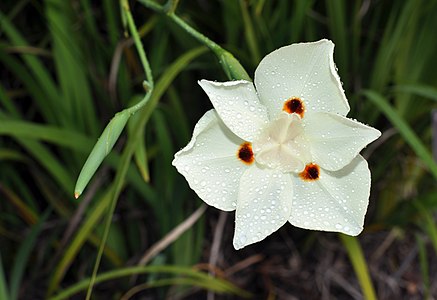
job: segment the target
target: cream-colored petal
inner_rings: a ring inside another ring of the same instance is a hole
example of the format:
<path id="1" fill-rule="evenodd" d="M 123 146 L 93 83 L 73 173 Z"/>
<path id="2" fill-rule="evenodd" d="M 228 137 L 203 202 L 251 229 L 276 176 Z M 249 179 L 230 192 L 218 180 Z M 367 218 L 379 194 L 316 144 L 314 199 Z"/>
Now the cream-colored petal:
<path id="1" fill-rule="evenodd" d="M 378 138 L 382 134 L 374 128 L 342 116 L 330 113 L 315 113 L 303 119 L 304 133 L 310 147 L 313 161 L 320 165 L 322 168 L 333 171 L 341 169 L 352 161 L 365 146 Z"/>
<path id="2" fill-rule="evenodd" d="M 361 156 L 357 156 L 351 163 L 342 169 L 334 172 L 320 169 L 320 179 L 311 181 L 304 181 L 298 176 L 293 176 L 293 184 L 294 194 L 291 215 L 289 221 L 293 226 L 314 230 L 340 232 L 354 236 L 358 235 L 363 229 L 364 217 L 367 209 L 370 191 L 370 172 L 368 168 L 367 163 Z"/>
<path id="3" fill-rule="evenodd" d="M 215 82 L 204 80 L 200 80 L 199 84 L 207 94 L 220 117 L 230 130 L 238 136 L 243 139 L 250 142 L 257 136 L 268 121 L 267 110 L 265 106 L 261 104 L 259 100 L 252 82 L 244 81 Z"/>
<path id="4" fill-rule="evenodd" d="M 263 58 L 255 72 L 255 85 L 261 102 L 268 108 L 270 119 L 275 119 L 277 114 L 283 109 L 284 102 L 288 99 L 294 97 L 300 98 L 303 102 L 306 109 L 306 114 L 319 111 L 338 113 L 345 116 L 349 110 L 349 106 L 339 77 L 333 59 L 333 54 L 334 44 L 328 40 L 324 39 L 317 42 L 294 44 L 280 48 L 272 52 Z"/>
<path id="5" fill-rule="evenodd" d="M 290 217 L 290 211 L 293 194 L 292 184 L 290 176 L 281 172 L 269 169 L 261 169 L 256 165 L 252 165 L 241 177 L 237 204 L 235 226 L 235 231 L 233 243 L 235 249 L 240 249 L 248 245 L 262 240 L 283 226 Z"/>
<path id="6" fill-rule="evenodd" d="M 240 178 L 248 166 L 237 158 L 237 153 L 240 146 L 244 141 L 239 138 L 230 131 L 220 119 L 214 110 L 209 110 L 198 122 L 195 127 L 192 139 L 187 146 L 175 154 L 175 158 L 172 163 L 177 169 L 186 179 L 193 190 L 197 193 L 200 198 L 208 204 L 222 210 L 229 211 L 235 210 L 236 206 Z"/>

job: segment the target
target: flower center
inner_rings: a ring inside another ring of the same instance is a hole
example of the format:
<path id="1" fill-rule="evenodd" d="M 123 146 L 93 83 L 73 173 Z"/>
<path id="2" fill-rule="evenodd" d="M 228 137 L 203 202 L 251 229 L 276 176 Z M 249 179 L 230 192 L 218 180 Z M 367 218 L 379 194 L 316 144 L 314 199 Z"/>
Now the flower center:
<path id="1" fill-rule="evenodd" d="M 258 138 L 254 141 L 252 145 L 255 156 L 255 160 L 260 164 L 273 169 L 277 169 L 283 172 L 290 172 L 301 173 L 305 168 L 305 162 L 311 160 L 308 144 L 304 137 L 301 118 L 295 113 L 288 114 L 283 111 L 276 120 L 270 123 L 262 132 Z"/>

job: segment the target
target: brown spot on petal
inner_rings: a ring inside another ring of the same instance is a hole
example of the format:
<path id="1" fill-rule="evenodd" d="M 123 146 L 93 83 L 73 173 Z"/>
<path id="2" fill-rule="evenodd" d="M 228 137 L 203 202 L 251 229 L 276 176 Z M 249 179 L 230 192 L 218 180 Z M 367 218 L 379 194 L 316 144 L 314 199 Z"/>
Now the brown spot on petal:
<path id="1" fill-rule="evenodd" d="M 300 178 L 305 181 L 313 181 L 319 179 L 320 175 L 320 168 L 317 164 L 311 163 L 309 164 L 307 164 L 304 170 L 299 175 Z"/>
<path id="2" fill-rule="evenodd" d="M 283 111 L 284 111 L 291 114 L 291 113 L 295 113 L 299 115 L 300 115 L 301 118 L 303 118 L 305 110 L 305 108 L 303 102 L 300 98 L 296 97 L 292 97 L 285 101 L 283 107 Z"/>
<path id="3" fill-rule="evenodd" d="M 237 157 L 243 162 L 248 165 L 253 163 L 254 161 L 254 157 L 251 143 L 247 142 L 244 142 L 244 143 L 240 145 L 240 147 L 237 153 Z"/>

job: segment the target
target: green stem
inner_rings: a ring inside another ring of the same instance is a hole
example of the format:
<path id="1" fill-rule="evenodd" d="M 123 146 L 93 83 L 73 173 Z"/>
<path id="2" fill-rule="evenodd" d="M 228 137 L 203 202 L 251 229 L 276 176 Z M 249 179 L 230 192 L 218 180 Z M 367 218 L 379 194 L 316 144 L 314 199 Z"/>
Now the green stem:
<path id="1" fill-rule="evenodd" d="M 166 9 L 166 7 L 158 4 L 153 1 L 149 0 L 137 0 L 141 3 L 147 7 L 157 12 L 161 13 L 165 13 L 169 18 L 183 29 L 192 36 L 212 50 L 217 56 L 221 55 L 225 50 L 216 43 L 201 33 L 199 32 L 189 25 L 174 13 L 174 11 Z"/>
<path id="2" fill-rule="evenodd" d="M 114 182 L 114 192 L 106 220 L 102 240 L 98 252 L 92 275 L 89 284 L 86 297 L 86 300 L 91 299 L 92 290 L 95 283 L 104 248 L 108 237 L 113 214 L 115 210 L 118 198 L 121 192 L 125 177 L 129 167 L 129 163 L 132 157 L 136 147 L 136 143 L 128 143 L 123 153 L 120 163 L 120 168 L 116 174 Z M 127 0 L 122 0 L 121 4 L 123 9 L 122 12 L 126 17 L 127 22 L 142 63 L 147 79 L 146 84 L 148 87 L 147 95 L 137 104 L 128 109 L 128 113 L 132 114 L 145 105 L 149 100 L 152 94 L 154 83 L 150 65 L 139 37 L 138 31 L 133 19 Z"/>
<path id="3" fill-rule="evenodd" d="M 143 46 L 140 40 L 140 35 L 139 37 L 138 31 L 132 16 L 129 5 L 127 0 L 122 0 L 122 5 L 123 10 L 122 11 L 125 15 L 129 29 L 131 33 L 133 39 L 137 50 L 146 75 L 147 84 L 149 85 L 150 89 L 153 89 L 153 83 L 154 85 L 153 79 L 152 72 Z"/>
<path id="4" fill-rule="evenodd" d="M 168 0 L 165 6 L 165 10 L 169 13 L 173 13 L 175 12 L 177 7 L 179 3 L 179 0 Z"/>
<path id="5" fill-rule="evenodd" d="M 166 9 L 166 7 L 158 4 L 153 1 L 149 0 L 137 0 L 141 3 L 147 7 L 157 12 L 164 13 L 175 23 L 179 26 L 189 34 L 200 42 L 208 47 L 218 58 L 225 72 L 229 79 L 234 80 L 244 80 L 251 81 L 250 77 L 245 70 L 238 61 L 232 54 L 204 35 L 196 30 L 175 14 L 174 15 L 174 11 Z"/>
<path id="6" fill-rule="evenodd" d="M 95 283 L 98 270 L 103 255 L 103 251 L 108 237 L 112 219 L 112 217 L 114 214 L 118 198 L 121 192 L 125 177 L 127 173 L 129 166 L 129 162 L 130 162 L 136 147 L 137 143 L 127 143 L 127 145 L 123 152 L 120 162 L 120 168 L 117 172 L 114 181 L 114 192 L 111 201 L 110 206 L 106 220 L 105 219 L 104 231 L 103 235 L 92 274 L 87 292 L 86 299 L 87 300 L 91 299 L 92 290 Z M 147 103 L 150 97 L 151 93 L 149 92 L 144 99 L 145 99 L 144 103 Z"/>

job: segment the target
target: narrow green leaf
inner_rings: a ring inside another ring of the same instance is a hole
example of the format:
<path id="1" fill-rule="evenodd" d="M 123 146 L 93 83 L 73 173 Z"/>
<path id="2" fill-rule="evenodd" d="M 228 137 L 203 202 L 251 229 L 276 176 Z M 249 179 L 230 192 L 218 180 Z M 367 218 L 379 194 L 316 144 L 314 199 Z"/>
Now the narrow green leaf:
<path id="1" fill-rule="evenodd" d="M 339 67 L 340 76 L 343 80 L 347 80 L 348 76 L 344 76 L 344 72 L 348 71 L 348 48 L 351 40 L 347 36 L 347 31 L 349 28 L 346 23 L 345 17 L 347 16 L 345 4 L 348 1 L 340 0 L 333 0 L 335 1 L 326 0 L 327 14 L 327 19 L 329 24 L 329 28 L 334 41 L 336 45 L 336 63 Z"/>
<path id="2" fill-rule="evenodd" d="M 10 299 L 13 300 L 18 299 L 18 295 L 23 274 L 28 263 L 29 257 L 31 253 L 35 246 L 38 236 L 41 232 L 44 224 L 50 214 L 50 210 L 46 210 L 46 211 L 39 220 L 37 224 L 35 224 L 20 246 L 16 255 L 13 267 L 10 278 Z"/>
<path id="3" fill-rule="evenodd" d="M 418 246 L 419 260 L 422 277 L 423 287 L 425 291 L 424 294 L 424 299 L 430 299 L 430 290 L 429 269 L 429 262 L 427 258 L 427 252 L 425 244 L 422 238 L 417 234 L 416 235 L 416 241 Z"/>
<path id="4" fill-rule="evenodd" d="M 78 253 L 82 246 L 85 242 L 94 229 L 96 225 L 102 217 L 110 202 L 112 195 L 112 188 L 109 188 L 105 194 L 102 198 L 97 200 L 97 204 L 93 208 L 71 242 L 66 250 L 65 250 L 61 259 L 54 269 L 53 274 L 50 280 L 48 290 L 49 295 L 53 293 L 57 289 L 65 274 L 71 264 Z"/>
<path id="5" fill-rule="evenodd" d="M 22 200 L 22 198 L 14 192 L 14 191 L 3 185 L 0 186 L 0 191 L 4 194 L 6 199 L 14 206 L 15 210 L 20 217 L 28 224 L 32 224 L 30 225 L 36 224 L 38 220 L 38 216 L 34 210 L 26 204 L 26 202 Z"/>
<path id="6" fill-rule="evenodd" d="M 9 114 L 13 115 L 13 116 L 17 117 L 19 116 L 18 112 L 13 103 L 11 99 L 7 96 L 6 91 L 3 87 L 4 86 L 0 85 L 0 102 Z"/>
<path id="7" fill-rule="evenodd" d="M 437 88 L 427 85 L 422 85 L 418 84 L 416 85 L 398 85 L 394 87 L 394 90 L 397 91 L 409 93 L 417 95 L 426 98 L 436 101 L 437 101 Z"/>
<path id="8" fill-rule="evenodd" d="M 22 161 L 26 160 L 26 157 L 19 152 L 17 151 L 5 149 L 0 149 L 0 161 L 3 160 L 18 161 Z"/>
<path id="9" fill-rule="evenodd" d="M 62 102 L 65 108 L 65 115 L 62 117 L 68 119 L 70 124 L 82 132 L 90 132 L 92 135 L 97 133 L 96 113 L 94 109 L 88 77 L 89 72 L 86 67 L 83 49 L 80 49 L 80 44 L 74 26 L 75 21 L 72 13 L 73 7 L 69 1 L 45 0 L 45 14 L 51 36 L 52 44 L 52 51 L 55 64 L 57 77 L 62 93 L 62 101 L 58 100 L 57 103 Z M 97 43 L 98 36 L 95 36 L 93 43 Z M 85 20 L 91 19 L 87 17 Z"/>
<path id="10" fill-rule="evenodd" d="M 431 241 L 433 246 L 436 253 L 437 255 L 437 227 L 435 221 L 432 216 L 428 211 L 420 202 L 416 201 L 414 204 L 418 210 L 421 216 L 421 221 L 423 221 L 423 225 Z"/>
<path id="11" fill-rule="evenodd" d="M 58 116 L 63 114 L 64 109 L 63 105 L 51 105 L 53 99 L 50 99 L 49 96 L 39 82 L 35 81 L 35 77 L 31 73 L 19 59 L 6 53 L 0 48 L 0 61 L 11 73 L 15 75 L 16 80 L 20 80 L 28 94 L 32 97 L 35 105 L 48 123 L 53 123 L 66 124 L 65 120 Z M 13 116 L 18 118 L 18 111 L 14 112 L 8 112 Z"/>
<path id="12" fill-rule="evenodd" d="M 17 138 L 17 140 L 36 160 L 40 164 L 43 166 L 59 185 L 61 187 L 68 193 L 73 188 L 74 184 L 72 179 L 71 174 L 59 160 L 56 156 L 52 154 L 46 146 L 41 143 L 37 141 L 23 138 Z"/>
<path id="13" fill-rule="evenodd" d="M 144 267 L 132 267 L 111 271 L 101 274 L 96 277 L 95 283 L 99 283 L 136 274 L 156 274 L 164 273 L 176 275 L 181 275 L 195 279 L 202 283 L 206 283 L 210 289 L 214 291 L 232 293 L 245 298 L 251 296 L 249 293 L 241 289 L 222 279 L 211 277 L 208 274 L 185 267 L 169 266 L 146 266 Z M 60 300 L 68 298 L 77 293 L 86 289 L 90 282 L 90 278 L 83 280 L 63 291 L 48 300 Z"/>
<path id="14" fill-rule="evenodd" d="M 399 132 L 414 151 L 417 155 L 429 169 L 433 175 L 437 180 L 437 163 L 434 161 L 432 156 L 421 140 L 411 128 L 399 115 L 388 103 L 388 101 L 380 94 L 370 90 L 366 90 L 362 92 L 366 97 L 374 103 L 377 108 L 381 110 L 390 121 L 398 130 Z"/>
<path id="15" fill-rule="evenodd" d="M 252 58 L 252 62 L 256 65 L 258 64 L 261 59 L 260 51 L 259 51 L 257 38 L 254 29 L 253 24 L 251 18 L 249 14 L 247 5 L 248 5 L 247 1 L 241 0 L 239 0 L 240 4 L 241 12 L 243 20 L 245 32 L 245 38 L 250 50 Z"/>
<path id="16" fill-rule="evenodd" d="M 8 135 L 17 138 L 21 138 L 29 140 L 40 140 L 62 146 L 81 151 L 89 149 L 90 139 L 75 131 L 70 130 L 48 125 L 29 122 L 22 120 L 1 120 L 2 126 L 0 126 L 0 135 Z"/>
<path id="17" fill-rule="evenodd" d="M 362 289 L 365 299 L 370 300 L 375 300 L 377 299 L 368 269 L 365 258 L 362 251 L 360 244 L 357 238 L 343 234 L 338 234 L 348 254 L 350 260 L 353 266 L 354 270 Z"/>
<path id="18" fill-rule="evenodd" d="M 0 253 L 0 299 L 12 299 L 8 296 L 7 283 L 5 277 L 2 261 L 1 252 Z"/>
<path id="19" fill-rule="evenodd" d="M 138 142 L 135 152 L 135 161 L 138 169 L 141 175 L 145 182 L 149 182 L 150 181 L 149 168 L 148 169 L 147 153 L 146 149 L 145 140 Z"/>
<path id="20" fill-rule="evenodd" d="M 107 29 L 108 35 L 109 35 L 112 47 L 115 47 L 119 34 L 119 29 L 116 16 L 119 12 L 119 7 L 115 5 L 113 5 L 113 1 L 111 0 L 104 0 L 103 3 L 103 8 L 104 10 Z"/>
<path id="21" fill-rule="evenodd" d="M 30 70 L 31 70 L 33 74 L 35 79 L 44 90 L 47 95 L 47 99 L 52 105 L 52 107 L 56 107 L 60 104 L 58 100 L 59 100 L 59 91 L 58 91 L 54 81 L 50 75 L 48 70 L 44 66 L 38 58 L 32 55 L 22 54 L 21 56 Z M 0 10 L 0 27 L 10 40 L 14 46 L 28 46 L 27 42 L 24 38 L 18 31 L 4 14 Z"/>

